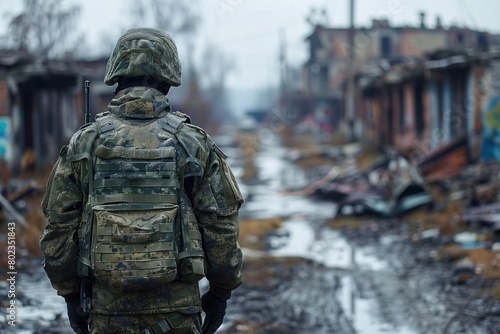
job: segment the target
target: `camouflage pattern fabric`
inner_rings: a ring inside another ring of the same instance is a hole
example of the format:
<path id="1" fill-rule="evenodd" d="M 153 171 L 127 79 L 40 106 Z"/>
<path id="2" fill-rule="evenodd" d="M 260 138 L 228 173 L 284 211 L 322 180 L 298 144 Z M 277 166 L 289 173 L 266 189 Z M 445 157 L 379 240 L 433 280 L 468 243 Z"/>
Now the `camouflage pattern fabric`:
<path id="1" fill-rule="evenodd" d="M 108 108 L 111 113 L 121 118 L 153 119 L 154 118 L 164 117 L 167 112 L 171 112 L 170 104 L 168 100 L 165 96 L 156 94 L 152 90 L 145 88 L 138 88 L 131 90 L 126 94 L 120 93 L 110 102 Z"/>
<path id="2" fill-rule="evenodd" d="M 91 333 L 94 334 L 107 334 L 111 333 L 128 334 L 136 334 L 148 327 L 153 325 L 165 318 L 167 314 L 132 316 L 112 316 L 96 314 L 92 316 Z M 194 315 L 188 318 L 176 328 L 168 332 L 170 334 L 201 334 L 201 320 L 199 315 Z"/>
<path id="3" fill-rule="evenodd" d="M 106 67 L 104 80 L 105 84 L 112 86 L 121 79 L 126 78 L 152 78 L 158 82 L 163 82 L 175 87 L 181 85 L 181 67 L 176 46 L 174 42 L 170 36 L 161 30 L 149 28 L 135 28 L 129 30 L 119 38 Z"/>
<path id="4" fill-rule="evenodd" d="M 177 161 L 185 176 L 191 180 L 189 193 L 202 237 L 207 267 L 207 278 L 214 293 L 228 293 L 241 284 L 242 253 L 237 242 L 239 229 L 238 210 L 242 203 L 243 199 L 232 173 L 226 162 L 226 157 L 214 143 L 207 133 L 194 125 L 182 124 L 176 134 L 179 144 L 183 149 L 178 151 Z M 63 296 L 79 292 L 81 278 L 77 274 L 78 253 L 77 236 L 83 210 L 88 198 L 86 191 L 90 177 L 90 172 L 87 168 L 85 152 L 93 152 L 97 134 L 96 123 L 83 126 L 72 138 L 68 146 L 63 148 L 50 176 L 42 205 L 43 211 L 48 220 L 48 224 L 41 239 L 40 243 L 44 256 L 44 268 L 54 288 Z M 153 291 L 129 291 L 93 283 L 92 306 L 91 312 L 95 314 L 116 315 L 155 314 L 177 312 L 192 314 L 201 312 L 198 283 L 189 283 L 175 280 Z M 134 122 L 151 122 L 153 117 L 160 117 L 170 111 L 168 99 L 160 92 L 152 88 L 136 87 L 120 91 L 110 103 L 110 114 Z"/>

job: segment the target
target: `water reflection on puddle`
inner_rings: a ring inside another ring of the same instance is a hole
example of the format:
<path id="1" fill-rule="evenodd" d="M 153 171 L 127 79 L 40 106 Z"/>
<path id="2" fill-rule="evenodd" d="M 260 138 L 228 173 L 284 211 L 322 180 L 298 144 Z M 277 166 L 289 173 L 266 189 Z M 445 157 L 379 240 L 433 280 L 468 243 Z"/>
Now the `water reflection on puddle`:
<path id="1" fill-rule="evenodd" d="M 340 283 L 335 295 L 346 316 L 351 322 L 357 334 L 414 334 L 418 333 L 403 326 L 396 326 L 385 323 L 377 314 L 377 301 L 373 298 L 369 298 L 360 295 L 353 275 L 365 275 L 390 269 L 387 263 L 382 259 L 378 258 L 371 247 L 355 248 L 346 241 L 337 231 L 325 228 L 315 232 L 313 222 L 292 219 L 285 222 L 283 227 L 278 235 L 271 237 L 270 243 L 276 247 L 269 254 L 276 256 L 301 257 L 312 260 L 325 267 L 339 270 Z"/>
<path id="2" fill-rule="evenodd" d="M 57 295 L 41 268 L 40 264 L 34 264 L 34 269 L 29 273 L 24 271 L 19 273 L 16 289 L 16 327 L 8 326 L 0 327 L 0 332 L 8 334 L 8 333 L 25 334 L 40 333 L 43 328 L 51 328 L 50 333 L 71 333 L 72 331 L 67 320 L 66 309 L 66 305 L 63 298 Z"/>

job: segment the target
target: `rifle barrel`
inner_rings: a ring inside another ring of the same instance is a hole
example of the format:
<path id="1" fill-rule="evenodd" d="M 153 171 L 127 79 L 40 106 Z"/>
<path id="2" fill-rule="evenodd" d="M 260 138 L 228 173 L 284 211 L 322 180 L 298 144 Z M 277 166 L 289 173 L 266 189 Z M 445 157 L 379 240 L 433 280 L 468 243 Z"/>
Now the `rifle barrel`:
<path id="1" fill-rule="evenodd" d="M 90 90 L 90 82 L 89 80 L 85 80 L 85 123 L 87 123 L 91 122 L 91 118 L 89 102 Z"/>

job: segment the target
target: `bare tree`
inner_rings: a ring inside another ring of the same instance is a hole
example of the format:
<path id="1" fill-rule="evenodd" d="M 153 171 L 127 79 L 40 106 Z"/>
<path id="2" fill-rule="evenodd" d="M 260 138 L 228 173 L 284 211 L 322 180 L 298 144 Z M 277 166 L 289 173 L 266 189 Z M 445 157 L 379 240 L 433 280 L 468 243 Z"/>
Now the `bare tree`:
<path id="1" fill-rule="evenodd" d="M 62 0 L 24 0 L 23 10 L 17 14 L 7 14 L 10 19 L 7 36 L 4 39 L 5 47 L 26 51 L 36 56 L 55 57 L 61 57 L 74 50 L 78 42 L 81 43 L 81 36 L 77 36 L 75 27 L 80 14 L 80 8 L 78 5 L 62 6 Z"/>

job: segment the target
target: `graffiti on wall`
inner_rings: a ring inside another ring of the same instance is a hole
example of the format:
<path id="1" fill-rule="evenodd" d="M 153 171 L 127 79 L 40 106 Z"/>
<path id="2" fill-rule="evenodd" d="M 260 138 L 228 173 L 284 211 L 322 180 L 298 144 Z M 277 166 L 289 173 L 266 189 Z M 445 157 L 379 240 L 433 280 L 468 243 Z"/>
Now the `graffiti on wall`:
<path id="1" fill-rule="evenodd" d="M 0 117 L 0 160 L 5 160 L 10 161 L 12 153 L 11 150 L 11 121 L 9 117 Z"/>
<path id="2" fill-rule="evenodd" d="M 484 102 L 482 110 L 483 128 L 483 140 L 481 153 L 481 157 L 485 160 L 491 160 L 500 161 L 500 62 L 498 63 L 494 63 L 487 71 L 481 83 L 484 94 L 485 94 L 483 100 Z"/>

